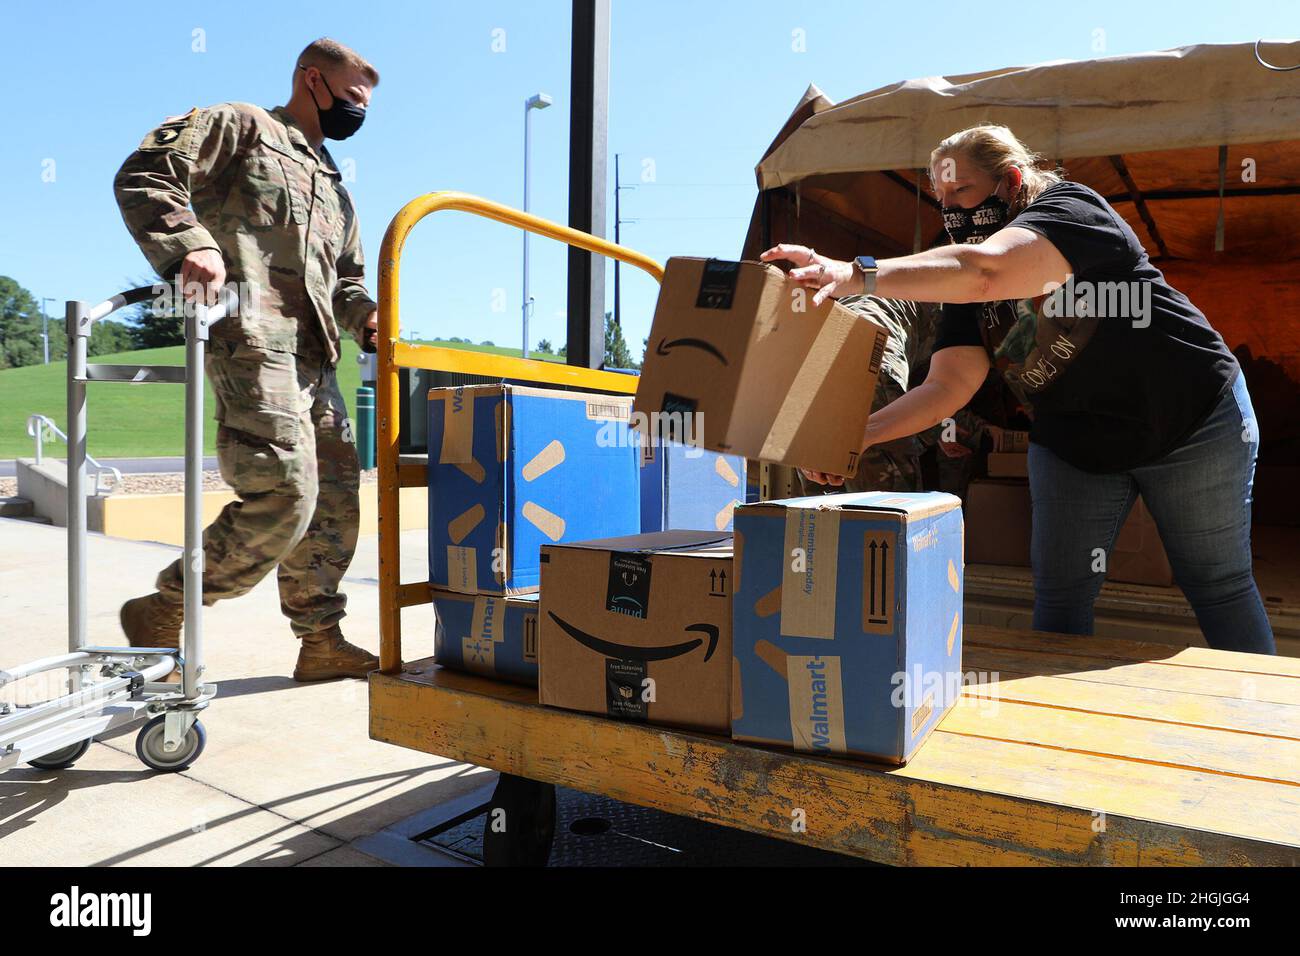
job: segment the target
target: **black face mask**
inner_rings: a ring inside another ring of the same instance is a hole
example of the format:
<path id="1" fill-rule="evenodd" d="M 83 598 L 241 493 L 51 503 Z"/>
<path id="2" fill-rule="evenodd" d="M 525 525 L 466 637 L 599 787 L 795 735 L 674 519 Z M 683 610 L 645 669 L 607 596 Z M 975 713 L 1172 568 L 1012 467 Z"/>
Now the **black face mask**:
<path id="1" fill-rule="evenodd" d="M 1009 217 L 1009 203 L 997 197 L 996 191 L 977 206 L 968 209 L 957 206 L 942 206 L 942 215 L 945 228 L 953 242 L 957 244 L 979 243 L 996 233 L 1005 225 Z"/>
<path id="2" fill-rule="evenodd" d="M 330 109 L 322 109 L 313 92 L 308 88 L 309 92 L 317 109 L 322 134 L 328 139 L 343 140 L 354 134 L 363 124 L 366 113 L 365 109 L 342 99 L 335 94 L 322 73 L 321 78 L 334 101 Z"/>

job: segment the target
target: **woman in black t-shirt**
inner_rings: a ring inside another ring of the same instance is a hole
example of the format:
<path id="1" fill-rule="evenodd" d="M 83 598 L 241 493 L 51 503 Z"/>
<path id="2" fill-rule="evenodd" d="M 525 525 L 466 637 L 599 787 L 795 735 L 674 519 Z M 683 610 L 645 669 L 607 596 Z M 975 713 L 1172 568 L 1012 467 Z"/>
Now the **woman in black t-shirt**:
<path id="1" fill-rule="evenodd" d="M 1250 501 L 1259 437 L 1243 374 L 1221 337 L 1188 299 L 1168 284 L 1128 225 L 1096 191 L 1037 167 L 1038 159 L 1004 126 L 978 126 L 947 137 L 931 154 L 930 175 L 953 244 L 910 256 L 840 262 L 798 245 L 780 245 L 762 254 L 763 261 L 790 260 L 794 280 L 817 290 L 813 302 L 867 291 L 893 298 L 945 303 L 928 376 L 922 384 L 871 417 L 863 446 L 913 435 L 949 418 L 968 403 L 993 365 L 1033 414 L 1028 466 L 1033 503 L 1034 628 L 1087 635 L 1093 630 L 1093 608 L 1116 535 L 1139 492 L 1158 526 L 1170 563 L 1211 647 L 1274 654 L 1273 634 L 1253 578 L 1250 549 Z M 805 471 L 810 479 L 839 486 L 842 477 Z"/>

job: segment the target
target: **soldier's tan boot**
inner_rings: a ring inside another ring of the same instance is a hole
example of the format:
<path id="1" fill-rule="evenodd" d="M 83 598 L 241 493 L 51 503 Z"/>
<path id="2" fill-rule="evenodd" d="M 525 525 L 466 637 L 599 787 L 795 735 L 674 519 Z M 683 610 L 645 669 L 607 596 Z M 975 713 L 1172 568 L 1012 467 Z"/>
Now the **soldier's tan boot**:
<path id="1" fill-rule="evenodd" d="M 183 605 L 167 600 L 159 591 L 125 602 L 120 611 L 120 623 L 131 647 L 152 647 L 176 649 L 180 647 L 180 635 L 184 619 Z M 173 670 L 163 681 L 171 683 L 180 682 L 179 670 Z"/>
<path id="2" fill-rule="evenodd" d="M 376 656 L 346 641 L 338 627 L 333 627 L 325 631 L 304 636 L 301 640 L 300 652 L 293 675 L 294 681 L 305 682 L 326 680 L 346 677 L 365 678 L 369 672 L 378 669 L 379 661 Z"/>

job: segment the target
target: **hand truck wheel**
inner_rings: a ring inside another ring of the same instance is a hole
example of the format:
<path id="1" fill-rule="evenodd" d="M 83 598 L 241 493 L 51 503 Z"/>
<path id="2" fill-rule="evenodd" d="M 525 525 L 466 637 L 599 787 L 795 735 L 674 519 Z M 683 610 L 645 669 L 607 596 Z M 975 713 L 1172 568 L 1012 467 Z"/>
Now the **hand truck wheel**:
<path id="1" fill-rule="evenodd" d="M 71 766 L 85 754 L 89 748 L 92 740 L 87 739 L 49 753 L 41 757 L 28 761 L 29 766 L 44 770 L 58 770 L 65 769 Z"/>
<path id="2" fill-rule="evenodd" d="M 556 799 L 554 786 L 518 776 L 502 773 L 492 796 L 485 821 L 483 842 L 484 862 L 486 866 L 541 867 L 548 863 L 554 836 L 556 815 Z"/>
<path id="3" fill-rule="evenodd" d="M 149 720 L 141 729 L 136 739 L 136 752 L 139 759 L 148 767 L 158 772 L 178 772 L 186 769 L 203 751 L 206 741 L 206 732 L 200 721 L 196 720 L 187 732 L 179 747 L 173 753 L 164 749 L 166 715 L 159 715 Z"/>

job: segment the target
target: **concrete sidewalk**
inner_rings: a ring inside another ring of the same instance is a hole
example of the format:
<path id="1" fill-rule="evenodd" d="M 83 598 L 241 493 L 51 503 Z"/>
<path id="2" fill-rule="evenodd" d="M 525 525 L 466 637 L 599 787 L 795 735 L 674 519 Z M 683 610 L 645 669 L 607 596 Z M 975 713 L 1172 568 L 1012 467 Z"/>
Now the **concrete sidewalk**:
<path id="1" fill-rule="evenodd" d="M 290 679 L 298 647 L 281 612 L 273 574 L 246 596 L 205 609 L 206 678 L 219 684 L 219 695 L 201 718 L 209 734 L 206 750 L 190 769 L 180 774 L 153 774 L 134 756 L 136 725 L 94 745 L 72 769 L 55 772 L 21 768 L 0 774 L 0 865 L 384 865 L 352 844 L 434 805 L 478 789 L 493 778 L 487 771 L 368 739 L 366 685 L 356 679 L 301 686 Z M 66 531 L 59 528 L 0 518 L 0 666 L 60 653 L 66 649 Z M 89 640 L 93 643 L 124 644 L 116 614 L 124 599 L 150 591 L 155 575 L 180 549 L 90 535 Z M 351 641 L 378 652 L 377 537 L 363 537 L 344 586 L 350 600 L 343 628 Z M 432 654 L 433 608 L 427 604 L 404 611 L 404 657 L 411 659 Z M 425 531 L 409 531 L 402 538 L 403 581 L 423 579 L 427 565 Z"/>

